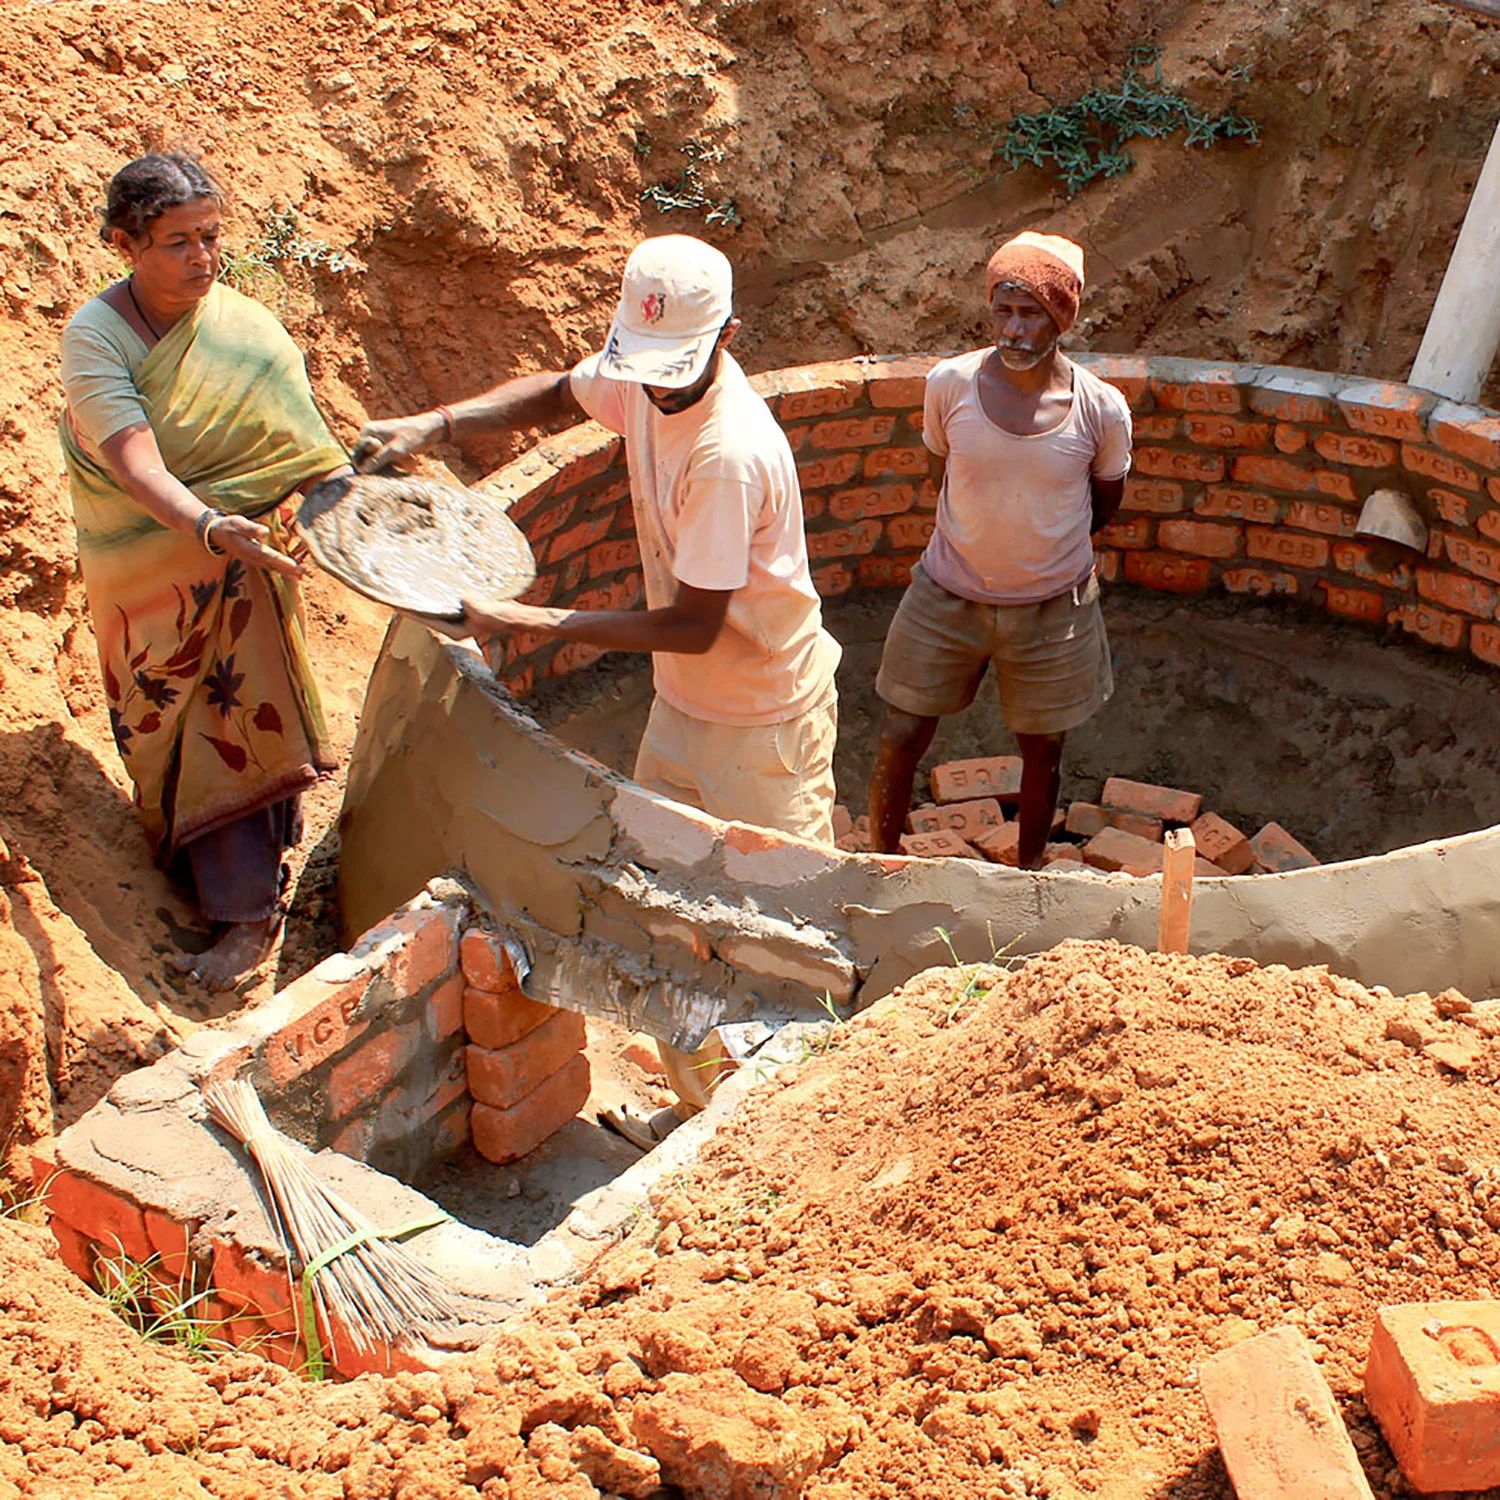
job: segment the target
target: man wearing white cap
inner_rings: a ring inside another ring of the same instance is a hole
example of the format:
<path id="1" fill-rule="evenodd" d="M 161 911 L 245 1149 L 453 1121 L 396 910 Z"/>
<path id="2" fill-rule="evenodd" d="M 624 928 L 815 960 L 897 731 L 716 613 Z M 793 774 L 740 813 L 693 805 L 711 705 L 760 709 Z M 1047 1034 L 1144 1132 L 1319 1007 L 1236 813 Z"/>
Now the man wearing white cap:
<path id="1" fill-rule="evenodd" d="M 1033 869 L 1042 857 L 1057 803 L 1064 734 L 1089 718 L 1111 695 L 1113 684 L 1090 537 L 1117 513 L 1130 463 L 1132 431 L 1128 404 L 1121 393 L 1063 356 L 1056 345 L 1076 319 L 1084 284 L 1082 249 L 1063 237 L 1026 232 L 1004 243 L 987 262 L 986 294 L 994 335 L 994 346 L 939 362 L 927 376 L 922 434 L 940 490 L 935 530 L 891 624 L 876 685 L 886 707 L 870 789 L 871 840 L 876 851 L 895 851 L 909 806 L 915 772 L 942 716 L 969 707 L 988 668 L 994 667 L 1003 716 L 1022 752 L 1018 865 Z"/>
<path id="2" fill-rule="evenodd" d="M 638 782 L 726 819 L 745 821 L 831 844 L 838 645 L 822 626 L 820 601 L 809 574 L 798 477 L 787 439 L 727 349 L 741 321 L 733 315 L 731 264 L 718 250 L 690 236 L 668 235 L 638 244 L 625 267 L 620 302 L 604 349 L 569 370 L 521 377 L 449 408 L 367 425 L 354 449 L 355 464 L 368 471 L 421 450 L 442 437 L 547 426 L 586 415 L 624 436 L 645 586 L 646 610 L 588 611 L 466 600 L 466 625 L 480 637 L 518 628 L 611 650 L 652 652 L 656 695 L 634 768 Z"/>

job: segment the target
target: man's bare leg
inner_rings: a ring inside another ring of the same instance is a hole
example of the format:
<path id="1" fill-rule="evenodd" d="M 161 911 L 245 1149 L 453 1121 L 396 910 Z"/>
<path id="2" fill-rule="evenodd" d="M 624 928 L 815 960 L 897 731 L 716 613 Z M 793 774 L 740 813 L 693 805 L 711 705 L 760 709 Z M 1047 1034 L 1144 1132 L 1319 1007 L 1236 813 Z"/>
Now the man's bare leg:
<path id="1" fill-rule="evenodd" d="M 909 813 L 916 769 L 930 745 L 939 722 L 938 718 L 913 715 L 886 705 L 869 790 L 870 847 L 876 852 L 897 852 L 905 817 Z"/>
<path id="2" fill-rule="evenodd" d="M 1060 772 L 1064 735 L 1016 734 L 1023 763 L 1018 817 L 1019 825 L 1018 866 L 1023 869 L 1037 869 L 1047 842 L 1060 791 Z"/>

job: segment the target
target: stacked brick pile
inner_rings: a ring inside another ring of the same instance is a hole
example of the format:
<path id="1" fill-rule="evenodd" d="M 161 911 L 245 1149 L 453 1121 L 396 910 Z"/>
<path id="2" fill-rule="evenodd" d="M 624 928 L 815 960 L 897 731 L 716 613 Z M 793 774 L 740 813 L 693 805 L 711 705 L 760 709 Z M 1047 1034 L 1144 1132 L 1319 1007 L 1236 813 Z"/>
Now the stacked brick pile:
<path id="1" fill-rule="evenodd" d="M 590 1068 L 584 1053 L 586 1040 L 584 1015 L 535 1002 L 524 994 L 504 944 L 494 935 L 472 927 L 463 937 L 460 953 L 464 978 L 463 1019 L 469 1042 L 466 1051 L 468 1089 L 474 1101 L 469 1122 L 475 1147 L 487 1159 L 501 1164 L 524 1156 L 566 1124 L 583 1108 L 590 1091 Z"/>
<path id="2" fill-rule="evenodd" d="M 1105 783 L 1098 803 L 1075 802 L 1054 816 L 1053 837 L 1043 856 L 1043 866 L 1076 865 L 1140 876 L 1161 873 L 1165 832 L 1170 828 L 1191 827 L 1198 851 L 1197 874 L 1218 876 L 1281 872 L 1314 866 L 1320 862 L 1278 823 L 1269 822 L 1250 837 L 1213 811 L 1205 811 L 1198 793 L 1111 777 Z M 949 762 L 933 769 L 930 779 L 931 801 L 911 809 L 900 851 L 923 858 L 966 857 L 1015 866 L 1020 827 L 1013 817 L 1020 798 L 1021 759 L 1015 755 Z M 855 821 L 840 807 L 835 818 L 838 847 L 851 851 L 869 850 L 868 818 Z"/>

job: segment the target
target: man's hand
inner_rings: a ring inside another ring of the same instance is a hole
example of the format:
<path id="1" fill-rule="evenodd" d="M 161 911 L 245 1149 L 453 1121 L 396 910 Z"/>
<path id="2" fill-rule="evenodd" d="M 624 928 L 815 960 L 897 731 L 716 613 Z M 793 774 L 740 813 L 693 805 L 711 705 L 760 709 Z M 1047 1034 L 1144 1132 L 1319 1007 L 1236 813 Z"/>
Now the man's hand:
<path id="1" fill-rule="evenodd" d="M 426 449 L 446 430 L 442 415 L 433 411 L 369 423 L 362 430 L 353 448 L 351 456 L 356 469 L 364 473 L 380 472 Z"/>
<path id="2" fill-rule="evenodd" d="M 486 602 L 465 599 L 463 603 L 464 615 L 461 628 L 468 634 L 482 640 L 514 630 L 540 627 L 550 622 L 552 613 L 543 608 L 509 601 Z"/>

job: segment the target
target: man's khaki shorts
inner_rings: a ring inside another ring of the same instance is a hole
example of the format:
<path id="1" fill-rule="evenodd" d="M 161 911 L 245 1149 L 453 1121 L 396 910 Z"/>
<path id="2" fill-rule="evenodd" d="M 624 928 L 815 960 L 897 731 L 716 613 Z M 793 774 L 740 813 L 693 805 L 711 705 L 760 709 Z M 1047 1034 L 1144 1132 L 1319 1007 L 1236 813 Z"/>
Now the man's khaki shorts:
<path id="1" fill-rule="evenodd" d="M 1003 717 L 1013 734 L 1060 735 L 1083 723 L 1102 706 L 1114 690 L 1110 657 L 1095 576 L 1066 593 L 1035 605 L 985 605 L 960 598 L 930 580 L 918 564 L 889 629 L 876 685 L 878 695 L 892 707 L 920 717 L 939 717 L 960 711 L 972 704 L 987 667 L 993 663 Z"/>
<path id="2" fill-rule="evenodd" d="M 658 695 L 654 700 L 635 763 L 634 778 L 639 784 L 726 820 L 746 822 L 831 845 L 834 841 L 832 814 L 835 797 L 833 755 L 837 732 L 837 696 L 831 682 L 825 697 L 801 715 L 779 723 L 759 726 L 738 726 L 713 723 L 687 716 Z"/>

